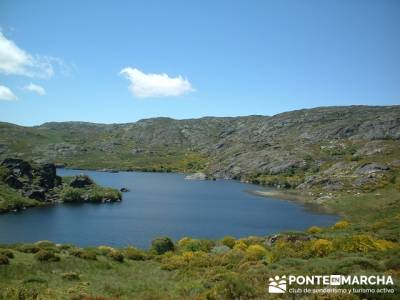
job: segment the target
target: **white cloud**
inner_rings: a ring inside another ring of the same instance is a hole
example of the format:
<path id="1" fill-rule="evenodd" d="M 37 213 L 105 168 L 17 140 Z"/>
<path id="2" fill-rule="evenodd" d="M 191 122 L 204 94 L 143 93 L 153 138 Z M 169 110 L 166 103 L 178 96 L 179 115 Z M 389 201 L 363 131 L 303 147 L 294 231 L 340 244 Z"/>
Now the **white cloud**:
<path id="1" fill-rule="evenodd" d="M 8 75 L 21 75 L 30 77 L 49 78 L 53 76 L 55 72 L 54 73 L 55 66 L 60 67 L 62 70 L 67 68 L 66 64 L 59 58 L 47 56 L 32 55 L 17 46 L 13 41 L 6 38 L 0 30 L 0 73 Z"/>
<path id="2" fill-rule="evenodd" d="M 173 77 L 169 77 L 166 73 L 158 74 L 146 74 L 139 70 L 135 68 L 128 67 L 121 70 L 120 74 L 124 75 L 131 83 L 128 87 L 135 96 L 140 98 L 153 97 L 180 96 L 186 93 L 194 90 L 190 82 L 186 79 L 181 76 Z"/>
<path id="3" fill-rule="evenodd" d="M 17 100 L 17 98 L 13 92 L 7 87 L 2 85 L 0 85 L 0 100 L 6 100 L 10 101 Z"/>
<path id="4" fill-rule="evenodd" d="M 46 94 L 46 92 L 44 88 L 38 85 L 31 83 L 30 84 L 23 87 L 23 89 L 28 91 L 31 92 L 37 93 L 37 94 L 42 96 Z"/>

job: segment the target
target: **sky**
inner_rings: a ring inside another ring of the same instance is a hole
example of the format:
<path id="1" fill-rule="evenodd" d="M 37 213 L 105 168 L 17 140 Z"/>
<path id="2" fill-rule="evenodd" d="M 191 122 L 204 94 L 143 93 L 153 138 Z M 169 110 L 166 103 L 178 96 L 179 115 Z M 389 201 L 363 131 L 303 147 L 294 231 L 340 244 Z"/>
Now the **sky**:
<path id="1" fill-rule="evenodd" d="M 400 105 L 400 1 L 396 0 L 251 0 L 201 0 L 81 1 L 36 1 L 0 0 L 0 121 L 32 126 L 51 121 L 83 121 L 103 123 L 118 123 L 133 122 L 139 119 L 162 116 L 180 119 L 208 116 L 271 115 L 296 109 L 336 105 Z"/>

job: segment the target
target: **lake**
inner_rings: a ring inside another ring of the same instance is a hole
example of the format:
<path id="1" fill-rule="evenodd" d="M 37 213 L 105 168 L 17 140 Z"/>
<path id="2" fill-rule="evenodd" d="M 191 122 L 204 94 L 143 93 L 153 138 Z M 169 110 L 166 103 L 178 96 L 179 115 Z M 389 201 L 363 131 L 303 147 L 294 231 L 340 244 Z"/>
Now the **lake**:
<path id="1" fill-rule="evenodd" d="M 144 248 L 148 247 L 152 239 L 159 236 L 168 236 L 176 240 L 186 236 L 198 238 L 218 239 L 226 235 L 241 237 L 252 235 L 265 235 L 288 230 L 303 230 L 313 225 L 322 226 L 331 225 L 339 218 L 335 215 L 318 212 L 298 203 L 253 195 L 248 192 L 263 189 L 259 186 L 230 180 L 202 181 L 185 180 L 183 174 L 163 173 L 126 172 L 113 173 L 64 169 L 57 169 L 59 176 L 69 176 L 83 173 L 88 175 L 101 185 L 117 188 L 127 187 L 130 191 L 123 194 L 123 202 L 108 204 L 59 204 L 31 209 L 18 213 L 0 214 L 0 243 L 31 242 L 42 240 L 49 240 L 59 243 L 68 243 L 84 246 L 96 246 L 101 245 L 120 246 L 133 245 Z"/>

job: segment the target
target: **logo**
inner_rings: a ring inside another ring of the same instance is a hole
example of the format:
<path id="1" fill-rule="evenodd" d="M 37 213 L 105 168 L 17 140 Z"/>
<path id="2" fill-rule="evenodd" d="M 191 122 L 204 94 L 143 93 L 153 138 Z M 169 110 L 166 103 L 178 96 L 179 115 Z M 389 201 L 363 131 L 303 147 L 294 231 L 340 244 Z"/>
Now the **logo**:
<path id="1" fill-rule="evenodd" d="M 286 276 L 284 275 L 280 277 L 278 276 L 273 277 L 275 278 L 269 278 L 268 291 L 270 293 L 285 293 L 287 289 L 287 287 Z"/>
<path id="2" fill-rule="evenodd" d="M 304 293 L 308 294 L 313 293 L 344 293 L 348 294 L 353 293 L 389 293 L 394 294 L 395 289 L 391 287 L 379 287 L 382 285 L 394 285 L 393 278 L 389 275 L 338 275 L 333 275 L 286 275 L 270 277 L 268 284 L 268 292 L 273 294 L 294 293 Z M 348 287 L 350 286 L 363 286 L 365 287 Z M 369 286 L 368 289 L 364 286 Z"/>

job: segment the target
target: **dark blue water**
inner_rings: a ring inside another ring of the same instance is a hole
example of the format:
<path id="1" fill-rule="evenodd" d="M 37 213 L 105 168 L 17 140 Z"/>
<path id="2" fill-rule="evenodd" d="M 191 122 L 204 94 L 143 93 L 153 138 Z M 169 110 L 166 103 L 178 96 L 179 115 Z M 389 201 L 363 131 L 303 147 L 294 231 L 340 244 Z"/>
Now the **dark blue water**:
<path id="1" fill-rule="evenodd" d="M 90 171 L 59 169 L 58 175 L 67 176 L 85 173 L 94 179 L 98 184 L 116 188 L 127 187 L 131 192 L 123 193 L 123 202 L 111 204 L 85 204 L 77 205 L 59 204 L 46 207 L 28 209 L 23 212 L 0 215 L 0 243 L 29 242 L 40 240 L 49 240 L 60 243 L 70 243 L 83 246 L 101 245 L 124 246 L 130 244 L 142 247 L 148 247 L 152 239 L 158 236 L 167 236 L 176 239 L 186 236 L 215 239 L 228 235 L 239 237 L 254 235 L 264 235 L 287 230 L 302 230 L 313 225 L 323 226 L 331 224 L 337 220 L 337 216 L 315 212 L 297 203 L 252 195 L 248 191 L 261 189 L 259 186 L 226 180 L 210 181 L 194 181 L 184 180 L 184 175 L 167 173 L 152 173 L 130 172 L 110 173 Z"/>

